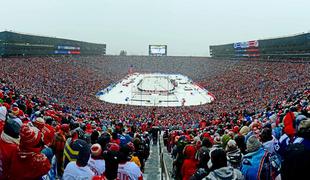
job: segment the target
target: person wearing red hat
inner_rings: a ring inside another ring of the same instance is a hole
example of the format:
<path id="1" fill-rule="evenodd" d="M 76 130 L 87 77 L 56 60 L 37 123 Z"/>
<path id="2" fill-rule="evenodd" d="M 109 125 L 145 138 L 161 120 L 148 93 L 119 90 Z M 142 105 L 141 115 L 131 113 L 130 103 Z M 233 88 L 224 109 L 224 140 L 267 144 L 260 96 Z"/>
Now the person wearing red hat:
<path id="1" fill-rule="evenodd" d="M 103 153 L 103 156 L 105 160 L 106 165 L 106 169 L 104 174 L 107 179 L 109 179 L 113 180 L 117 178 L 118 172 L 118 166 L 120 161 L 119 160 L 119 155 L 120 147 L 118 144 L 114 143 L 108 143 L 106 147 L 106 149 Z"/>
<path id="2" fill-rule="evenodd" d="M 283 120 L 284 128 L 285 135 L 286 133 L 290 138 L 294 137 L 294 136 L 296 133 L 295 127 L 294 126 L 295 116 L 293 112 L 288 112 L 285 116 Z"/>
<path id="3" fill-rule="evenodd" d="M 232 131 L 236 134 L 238 134 L 239 130 L 239 127 L 238 126 L 234 126 Z"/>
<path id="4" fill-rule="evenodd" d="M 44 127 L 45 123 L 45 122 L 43 118 L 39 117 L 37 117 L 33 123 L 33 125 L 37 127 L 41 132 Z"/>
<path id="5" fill-rule="evenodd" d="M 20 134 L 20 147 L 19 145 L 20 150 L 13 156 L 12 161 L 9 172 L 9 179 L 15 180 L 26 179 L 40 179 L 43 175 L 47 174 L 51 166 L 49 161 L 46 156 L 40 153 L 42 149 L 44 144 L 42 138 L 42 134 L 38 129 L 27 124 L 25 124 L 21 127 Z"/>
<path id="6" fill-rule="evenodd" d="M 18 115 L 20 111 L 21 110 L 17 107 L 13 107 L 11 111 L 14 116 L 18 116 Z"/>
<path id="7" fill-rule="evenodd" d="M 85 133 L 88 134 L 92 134 L 93 130 L 91 124 L 87 123 L 89 124 L 86 124 L 86 128 Z"/>
<path id="8" fill-rule="evenodd" d="M 182 180 L 189 180 L 192 175 L 197 171 L 198 162 L 199 161 L 195 159 L 195 157 L 197 150 L 195 146 L 193 145 L 188 145 L 184 147 L 183 153 L 185 158 L 183 162 L 181 170 Z"/>
<path id="9" fill-rule="evenodd" d="M 105 160 L 104 160 L 102 155 L 103 151 L 102 150 L 101 145 L 96 143 L 97 144 L 93 144 L 90 149 L 91 149 L 91 157 L 88 162 L 88 165 L 90 168 L 95 174 L 96 175 L 100 175 L 100 176 L 104 175 L 105 169 Z"/>
<path id="10" fill-rule="evenodd" d="M 55 157 L 56 155 L 57 168 L 57 172 L 60 177 L 63 173 L 62 164 L 63 166 L 63 156 L 64 148 L 66 143 L 67 137 L 68 134 L 70 129 L 68 124 L 62 124 L 59 130 L 55 135 L 52 147 L 54 149 Z"/>

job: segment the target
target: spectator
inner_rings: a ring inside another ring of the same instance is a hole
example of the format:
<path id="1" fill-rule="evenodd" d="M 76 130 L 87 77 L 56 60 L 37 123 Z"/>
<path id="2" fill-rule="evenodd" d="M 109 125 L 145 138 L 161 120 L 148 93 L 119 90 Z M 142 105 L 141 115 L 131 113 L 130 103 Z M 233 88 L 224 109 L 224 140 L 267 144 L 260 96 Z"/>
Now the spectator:
<path id="1" fill-rule="evenodd" d="M 237 146 L 237 143 L 233 140 L 229 140 L 228 142 L 225 150 L 227 155 L 228 165 L 229 165 L 236 169 L 240 169 L 241 164 L 242 154 L 240 150 Z"/>
<path id="2" fill-rule="evenodd" d="M 132 179 L 142 180 L 143 178 L 142 173 L 140 169 L 134 162 L 130 162 L 130 156 L 129 151 L 130 153 L 130 146 L 129 148 L 126 144 L 125 146 L 121 147 L 120 152 L 120 156 L 118 168 L 118 173 L 117 177 L 121 180 Z"/>
<path id="3" fill-rule="evenodd" d="M 0 179 L 3 180 L 8 178 L 9 174 L 9 169 L 11 165 L 11 161 L 13 158 L 17 153 L 19 149 L 18 147 L 20 143 L 20 129 L 22 125 L 22 123 L 19 119 L 15 118 L 15 119 L 9 117 L 5 122 L 4 127 L 4 129 L 1 134 L 0 141 Z"/>
<path id="4" fill-rule="evenodd" d="M 41 132 L 36 128 L 26 124 L 23 124 L 20 131 L 20 142 L 19 151 L 13 156 L 9 172 L 9 179 L 15 180 L 22 179 L 39 179 L 43 176 L 47 174 L 51 166 L 49 161 L 46 156 L 40 153 L 43 147 L 43 143 L 42 136 Z"/>
<path id="5" fill-rule="evenodd" d="M 256 178 L 263 179 L 270 179 L 274 178 L 272 173 L 271 164 L 269 158 L 269 152 L 263 148 L 261 143 L 255 135 L 253 135 L 248 138 L 246 145 L 247 145 L 247 154 L 245 155 L 244 156 L 242 161 L 241 168 L 242 173 L 245 177 L 245 179 L 258 179 Z"/>
<path id="6" fill-rule="evenodd" d="M 186 145 L 188 146 L 185 146 L 183 151 L 184 157 L 184 159 L 181 170 L 182 179 L 185 180 L 189 180 L 192 175 L 197 171 L 198 162 L 195 158 L 196 153 L 197 151 L 195 146 L 191 145 Z"/>
<path id="7" fill-rule="evenodd" d="M 310 163 L 309 144 L 309 138 L 310 120 L 302 120 L 298 128 L 298 134 L 306 138 L 304 141 L 308 141 L 306 142 L 296 143 L 288 145 L 288 146 L 284 154 L 283 159 L 281 173 L 281 179 L 287 180 L 290 179 L 302 179 L 307 176 L 308 172 L 308 168 L 306 168 L 310 166 L 309 161 Z"/>
<path id="8" fill-rule="evenodd" d="M 198 168 L 194 175 L 189 179 L 192 180 L 200 180 L 207 176 L 210 171 L 209 166 L 208 168 L 208 163 L 210 159 L 210 149 L 208 148 L 212 147 L 212 145 L 208 138 L 204 138 L 202 142 L 202 146 L 200 148 L 197 153 L 198 158 Z"/>
<path id="9" fill-rule="evenodd" d="M 100 144 L 93 144 L 91 147 L 91 158 L 89 160 L 88 165 L 90 168 L 95 174 L 96 175 L 103 176 L 105 171 L 105 160 L 103 158 L 103 152 L 101 147 Z"/>
<path id="10" fill-rule="evenodd" d="M 266 127 L 265 129 L 264 127 L 260 134 L 260 140 L 262 143 L 263 148 L 267 150 L 268 152 L 272 154 L 275 153 L 275 146 L 277 142 L 275 138 L 274 138 L 272 134 L 272 130 L 270 128 Z"/>
<path id="11" fill-rule="evenodd" d="M 107 144 L 107 147 L 103 154 L 103 156 L 105 160 L 106 166 L 105 177 L 109 180 L 115 180 L 118 176 L 118 166 L 120 162 L 120 148 L 118 144 L 114 143 L 111 143 Z"/>
<path id="12" fill-rule="evenodd" d="M 52 147 L 53 147 L 55 153 L 57 165 L 57 171 L 59 176 L 61 177 L 63 173 L 63 159 L 64 153 L 63 155 L 65 144 L 66 144 L 66 140 L 69 132 L 69 125 L 67 124 L 62 124 L 58 131 L 55 135 L 55 136 Z"/>
<path id="13" fill-rule="evenodd" d="M 87 165 L 90 157 L 90 148 L 88 144 L 85 141 L 81 140 L 80 140 L 75 141 L 75 142 L 78 148 L 78 150 L 77 148 L 78 156 L 75 163 L 75 161 L 73 161 L 69 162 L 65 168 L 64 172 L 63 177 L 64 180 L 79 179 L 87 179 L 91 180 L 92 178 L 95 174 Z"/>
<path id="14" fill-rule="evenodd" d="M 211 160 L 212 164 L 211 171 L 207 177 L 204 179 L 235 179 L 240 180 L 244 179 L 244 178 L 240 171 L 229 166 L 227 166 L 227 160 L 225 151 L 222 149 L 215 149 L 215 150 L 211 152 Z"/>

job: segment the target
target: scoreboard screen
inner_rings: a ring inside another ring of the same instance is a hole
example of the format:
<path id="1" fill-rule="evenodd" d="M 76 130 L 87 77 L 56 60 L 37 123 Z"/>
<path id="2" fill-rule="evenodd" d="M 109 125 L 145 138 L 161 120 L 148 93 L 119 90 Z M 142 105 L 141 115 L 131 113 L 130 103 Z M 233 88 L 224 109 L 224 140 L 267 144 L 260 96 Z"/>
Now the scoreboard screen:
<path id="1" fill-rule="evenodd" d="M 149 55 L 152 56 L 167 56 L 167 45 L 149 45 Z"/>

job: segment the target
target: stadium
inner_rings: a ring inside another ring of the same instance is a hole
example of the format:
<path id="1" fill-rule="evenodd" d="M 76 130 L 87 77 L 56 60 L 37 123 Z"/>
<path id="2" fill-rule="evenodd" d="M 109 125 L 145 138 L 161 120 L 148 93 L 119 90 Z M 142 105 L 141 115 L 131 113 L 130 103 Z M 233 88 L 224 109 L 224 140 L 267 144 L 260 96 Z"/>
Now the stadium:
<path id="1" fill-rule="evenodd" d="M 231 23 L 223 30 L 220 21 L 207 27 L 188 25 L 192 22 L 207 21 L 199 15 L 190 20 L 190 5 L 180 14 L 181 21 L 166 23 L 160 17 L 160 13 L 151 9 L 145 11 L 156 18 L 143 23 L 141 15 L 133 20 L 110 12 L 110 17 L 88 18 L 89 14 L 80 12 L 74 13 L 67 9 L 63 13 L 58 3 L 54 16 L 58 27 L 52 27 L 53 22 L 47 17 L 37 28 L 47 25 L 46 34 L 53 34 L 59 28 L 63 38 L 31 34 L 5 30 L 0 33 L 0 180 L 155 180 L 228 180 L 250 180 L 259 179 L 274 180 L 307 179 L 310 160 L 310 32 L 285 36 L 266 38 L 258 33 L 259 27 L 250 27 L 251 31 L 245 32 L 248 27 L 239 27 L 235 31 Z M 170 14 L 163 19 L 173 20 L 172 16 L 178 13 L 177 9 L 166 11 L 166 6 L 154 4 L 150 7 Z M 111 53 L 114 45 L 120 48 L 134 47 L 140 50 L 128 54 L 122 48 L 119 54 Z M 216 37 L 207 30 L 215 26 L 217 31 L 226 33 Z M 216 40 L 204 42 L 202 46 L 197 42 L 204 37 L 214 36 Z M 195 49 L 204 48 L 209 55 L 195 55 Z M 112 24 L 120 24 L 117 29 L 110 29 L 111 23 L 104 18 L 110 18 L 114 20 Z M 103 22 L 105 28 L 95 31 L 99 20 Z M 176 26 L 182 22 L 182 27 L 173 32 L 168 26 Z M 29 7 L 29 11 L 47 14 L 35 7 Z M 112 6 L 110 1 L 98 10 Z M 237 31 L 245 36 L 231 37 Z M 241 21 L 235 16 L 240 9 L 234 12 L 233 20 Z M 176 44 L 161 39 L 169 39 L 170 35 Z M 134 33 L 130 32 L 134 23 L 142 25 L 133 28 Z M 272 25 L 263 31 L 272 33 Z M 71 24 L 75 32 L 65 29 Z M 118 11 L 130 10 L 117 6 Z M 21 23 L 27 29 L 29 21 Z M 135 37 L 135 42 L 130 41 L 129 35 Z M 137 12 L 131 12 L 125 15 L 130 17 Z M 148 43 L 143 44 L 141 39 L 147 39 Z M 113 34 L 120 38 L 114 41 Z M 253 37 L 247 40 L 238 37 Z M 153 26 L 168 28 L 163 30 Z M 99 14 L 94 6 L 93 11 Z M 242 19 L 247 20 L 243 13 Z M 2 20 L 8 24 L 12 22 Z M 186 53 L 174 53 L 182 51 Z"/>

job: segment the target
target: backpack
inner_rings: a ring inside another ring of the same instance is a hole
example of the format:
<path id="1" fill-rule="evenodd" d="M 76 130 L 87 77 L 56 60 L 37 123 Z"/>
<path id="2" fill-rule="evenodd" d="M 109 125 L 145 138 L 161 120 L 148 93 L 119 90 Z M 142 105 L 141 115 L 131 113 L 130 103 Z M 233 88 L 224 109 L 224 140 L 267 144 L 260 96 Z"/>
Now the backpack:
<path id="1" fill-rule="evenodd" d="M 252 153 L 246 154 L 243 158 L 241 166 L 241 171 L 245 178 L 246 179 L 252 180 L 257 179 L 265 179 L 263 180 L 275 179 L 276 177 L 279 173 L 281 166 L 280 160 L 279 159 L 276 154 L 272 154 L 262 148 L 260 148 L 260 149 Z"/>

